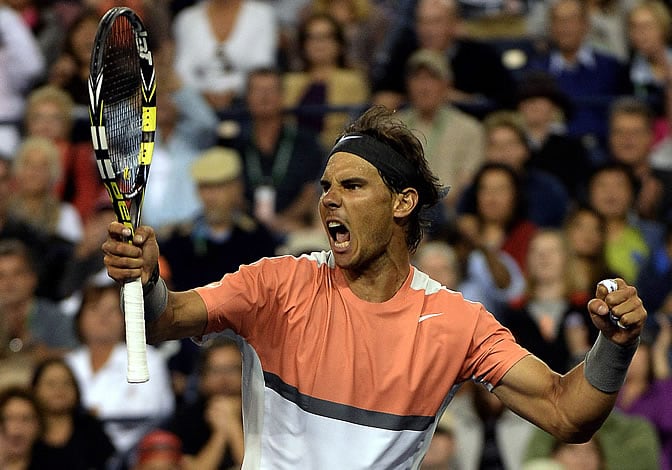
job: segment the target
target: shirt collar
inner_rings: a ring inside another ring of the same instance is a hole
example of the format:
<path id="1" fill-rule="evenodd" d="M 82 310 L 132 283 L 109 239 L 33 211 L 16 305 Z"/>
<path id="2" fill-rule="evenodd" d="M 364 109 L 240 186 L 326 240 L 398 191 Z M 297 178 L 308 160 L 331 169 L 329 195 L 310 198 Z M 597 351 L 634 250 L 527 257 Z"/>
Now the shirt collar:
<path id="1" fill-rule="evenodd" d="M 573 64 L 568 63 L 558 51 L 551 52 L 550 63 L 550 72 L 556 74 L 568 70 L 574 70 L 577 66 L 582 66 L 588 68 L 594 68 L 596 63 L 593 48 L 587 45 L 582 45 L 577 54 L 577 62 Z"/>

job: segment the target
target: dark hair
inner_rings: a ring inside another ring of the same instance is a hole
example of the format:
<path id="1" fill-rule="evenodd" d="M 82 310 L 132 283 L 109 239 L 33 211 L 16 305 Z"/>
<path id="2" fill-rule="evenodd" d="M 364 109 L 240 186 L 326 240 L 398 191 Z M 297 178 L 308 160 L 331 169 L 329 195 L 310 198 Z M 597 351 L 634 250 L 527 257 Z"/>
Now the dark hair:
<path id="1" fill-rule="evenodd" d="M 39 435 L 41 436 L 44 432 L 46 424 L 40 407 L 34 395 L 30 389 L 18 385 L 14 385 L 3 389 L 0 393 L 0 427 L 4 427 L 4 412 L 8 402 L 15 398 L 29 403 L 35 412 L 39 427 Z"/>
<path id="2" fill-rule="evenodd" d="M 6 239 L 4 240 L 0 240 L 0 257 L 13 256 L 17 256 L 23 258 L 29 269 L 33 274 L 37 275 L 38 271 L 38 264 L 34 254 L 26 243 L 18 239 Z"/>
<path id="3" fill-rule="evenodd" d="M 394 112 L 382 106 L 372 106 L 348 126 L 342 136 L 354 133 L 358 133 L 368 135 L 389 146 L 413 164 L 417 169 L 420 182 L 415 189 L 419 192 L 419 204 L 409 217 L 407 227 L 406 242 L 410 252 L 414 253 L 423 236 L 423 232 L 430 226 L 430 220 L 426 210 L 438 203 L 444 195 L 445 191 L 438 179 L 432 172 L 425 158 L 422 143 L 405 124 L 394 116 Z M 388 188 L 393 192 L 398 194 L 410 185 L 408 181 L 397 181 L 378 172 Z"/>
<path id="4" fill-rule="evenodd" d="M 57 357 L 52 357 L 41 361 L 35 366 L 30 384 L 33 390 L 35 390 L 38 383 L 48 368 L 55 365 L 60 366 L 66 370 L 72 382 L 75 389 L 75 396 L 76 394 L 75 403 L 73 409 L 73 414 L 81 409 L 81 391 L 77 379 L 68 363 L 63 358 Z"/>
<path id="5" fill-rule="evenodd" d="M 480 215 L 478 209 L 478 191 L 484 177 L 488 172 L 499 171 L 504 172 L 509 178 L 512 184 L 514 195 L 514 206 L 511 216 L 507 222 L 506 227 L 507 232 L 519 222 L 526 218 L 527 214 L 527 204 L 520 176 L 510 165 L 498 162 L 487 162 L 482 165 L 473 178 L 474 196 L 474 207 L 476 216 L 480 219 Z"/>
<path id="6" fill-rule="evenodd" d="M 616 161 L 611 161 L 595 168 L 591 174 L 588 183 L 588 198 L 590 198 L 589 192 L 591 187 L 593 184 L 596 177 L 602 173 L 615 172 L 623 174 L 630 185 L 633 199 L 636 198 L 641 186 L 631 167 L 624 163 Z"/>
<path id="7" fill-rule="evenodd" d="M 621 115 L 635 115 L 641 117 L 645 122 L 648 129 L 652 128 L 654 121 L 654 115 L 649 105 L 640 99 L 632 96 L 624 96 L 613 101 L 609 108 L 609 124 L 611 127 L 616 116 Z"/>
<path id="8" fill-rule="evenodd" d="M 305 44 L 309 36 L 308 31 L 311 24 L 316 21 L 325 21 L 329 23 L 333 29 L 334 40 L 339 44 L 339 54 L 337 58 L 337 65 L 342 68 L 346 66 L 346 43 L 345 34 L 343 28 L 332 15 L 325 13 L 314 13 L 305 18 L 300 24 L 298 30 L 298 41 L 300 58 L 304 66 L 304 70 L 310 66 L 309 61 L 305 54 Z"/>
<path id="9" fill-rule="evenodd" d="M 104 293 L 110 290 L 116 290 L 117 292 L 121 289 L 117 284 L 111 283 L 102 286 L 93 284 L 89 284 L 84 288 L 82 300 L 73 322 L 75 335 L 79 342 L 82 344 L 86 343 L 82 335 L 81 328 L 81 321 L 83 312 L 90 304 L 98 301 L 102 297 Z"/>

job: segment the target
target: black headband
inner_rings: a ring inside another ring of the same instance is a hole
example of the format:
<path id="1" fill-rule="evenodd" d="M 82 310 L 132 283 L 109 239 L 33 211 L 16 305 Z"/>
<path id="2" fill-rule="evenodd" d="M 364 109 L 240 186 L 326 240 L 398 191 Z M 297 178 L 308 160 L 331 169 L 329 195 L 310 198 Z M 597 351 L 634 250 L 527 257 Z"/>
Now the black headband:
<path id="1" fill-rule="evenodd" d="M 418 171 L 415 165 L 404 157 L 390 146 L 368 135 L 356 133 L 342 137 L 333 147 L 328 157 L 329 158 L 334 154 L 340 152 L 344 152 L 353 154 L 369 162 L 380 171 L 382 175 L 398 183 L 415 187 L 420 190 L 417 186 L 420 180 Z"/>

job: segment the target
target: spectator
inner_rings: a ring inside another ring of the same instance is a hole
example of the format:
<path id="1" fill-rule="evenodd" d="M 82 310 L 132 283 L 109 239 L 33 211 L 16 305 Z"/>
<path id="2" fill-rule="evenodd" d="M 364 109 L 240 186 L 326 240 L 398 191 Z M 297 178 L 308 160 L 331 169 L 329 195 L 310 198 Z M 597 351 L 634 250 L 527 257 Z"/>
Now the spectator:
<path id="1" fill-rule="evenodd" d="M 648 245 L 644 234 L 637 224 L 630 219 L 636 196 L 636 181 L 630 168 L 622 164 L 616 164 L 606 165 L 596 170 L 589 180 L 588 191 L 588 202 L 606 221 L 606 236 L 605 255 L 608 269 L 612 271 L 625 279 L 635 282 L 641 268 L 650 254 L 651 250 L 657 248 Z"/>
<path id="2" fill-rule="evenodd" d="M 459 430 L 456 427 L 455 420 L 451 413 L 445 412 L 440 419 L 438 423 L 427 452 L 420 467 L 420 470 L 457 470 L 456 434 Z"/>
<path id="3" fill-rule="evenodd" d="M 346 44 L 346 65 L 360 69 L 367 73 L 391 26 L 393 13 L 383 2 L 372 0 L 309 0 L 301 12 L 304 18 L 312 14 L 327 14 L 333 17 L 341 26 L 343 30 Z"/>
<path id="4" fill-rule="evenodd" d="M 485 163 L 474 178 L 473 188 L 475 203 L 475 212 L 460 214 L 457 221 L 458 229 L 464 239 L 469 242 L 476 248 L 485 248 L 489 250 L 500 250 L 510 255 L 518 265 L 521 270 L 525 269 L 529 241 L 539 227 L 527 217 L 525 199 L 518 175 L 511 167 L 503 163 Z"/>
<path id="5" fill-rule="evenodd" d="M 75 329 L 83 345 L 65 355 L 66 361 L 75 374 L 82 396 L 82 406 L 105 423 L 105 431 L 110 437 L 115 447 L 117 458 L 122 461 L 146 432 L 173 412 L 174 399 L 164 358 L 151 346 L 147 347 L 148 366 L 151 376 L 150 381 L 140 384 L 129 384 L 126 380 L 126 348 L 123 342 L 124 323 L 119 301 L 119 288 L 115 284 L 97 285 L 91 284 L 85 289 L 81 306 L 75 320 Z"/>
<path id="6" fill-rule="evenodd" d="M 542 71 L 532 71 L 523 76 L 518 84 L 517 97 L 517 108 L 523 124 L 531 154 L 527 166 L 550 173 L 562 182 L 568 194 L 573 200 L 584 194 L 592 163 L 585 148 L 580 141 L 566 133 L 565 121 L 571 116 L 573 108 L 569 99 L 557 86 L 554 77 Z"/>
<path id="7" fill-rule="evenodd" d="M 206 345 L 202 351 L 201 364 L 199 369 L 198 396 L 194 402 L 185 404 L 182 408 L 177 410 L 167 428 L 179 436 L 183 443 L 183 453 L 193 457 L 192 464 L 196 469 L 222 469 L 238 468 L 242 463 L 244 450 L 241 400 L 242 364 L 241 355 L 237 345 L 232 339 L 220 338 Z"/>
<path id="8" fill-rule="evenodd" d="M 372 78 L 375 103 L 384 105 L 391 109 L 399 107 L 404 101 L 405 90 L 404 85 L 405 65 L 412 52 L 421 48 L 436 50 L 446 55 L 454 74 L 454 92 L 448 98 L 452 101 L 468 108 L 470 112 L 480 117 L 492 110 L 513 106 L 515 82 L 511 74 L 504 66 L 497 51 L 485 43 L 466 39 L 460 36 L 462 21 L 456 0 L 419 0 L 416 6 L 411 27 L 390 33 L 398 35 L 390 46 L 387 54 L 380 55 L 382 59 L 373 65 Z"/>
<path id="9" fill-rule="evenodd" d="M 564 234 L 569 244 L 570 266 L 572 290 L 572 294 L 576 302 L 587 302 L 594 294 L 595 287 L 600 280 L 615 278 L 616 274 L 608 268 L 605 254 L 606 236 L 606 221 L 596 210 L 586 205 L 579 205 L 571 210 L 563 227 Z M 649 303 L 645 301 L 645 305 L 650 308 Z"/>
<path id="10" fill-rule="evenodd" d="M 59 199 L 71 203 L 78 211 L 83 221 L 90 215 L 98 195 L 104 190 L 97 171 L 95 158 L 90 139 L 79 142 L 73 141 L 73 135 L 75 120 L 73 100 L 67 92 L 52 85 L 46 85 L 32 91 L 28 96 L 24 124 L 26 136 L 31 137 L 40 137 L 52 140 L 59 150 L 60 156 L 60 176 L 55 187 L 55 193 Z"/>
<path id="11" fill-rule="evenodd" d="M 465 383 L 454 399 L 450 409 L 455 421 L 455 435 L 457 468 L 462 470 L 493 469 L 521 469 L 527 439 L 536 428 L 504 406 L 500 400 L 481 385 L 476 383 Z"/>
<path id="12" fill-rule="evenodd" d="M 466 299 L 482 303 L 486 309 L 500 318 L 503 307 L 509 302 L 519 298 L 523 294 L 525 286 L 525 280 L 520 269 L 514 259 L 502 251 L 489 249 L 481 245 L 477 247 L 473 246 L 474 241 L 463 243 L 467 246 L 466 258 L 445 241 L 439 240 L 422 242 L 414 256 L 413 263 L 420 270 L 450 289 L 461 292 Z"/>
<path id="13" fill-rule="evenodd" d="M 284 98 L 284 106 L 297 108 L 295 112 L 298 124 L 319 134 L 322 145 L 327 149 L 331 146 L 355 112 L 368 103 L 370 96 L 370 85 L 366 76 L 361 70 L 348 66 L 345 59 L 346 45 L 343 28 L 335 19 L 327 14 L 312 14 L 299 25 L 298 34 L 298 45 L 302 61 L 302 68 L 296 72 L 289 72 L 285 75 Z M 352 108 L 344 112 L 328 109 L 330 107 L 341 107 Z"/>
<path id="14" fill-rule="evenodd" d="M 672 393 L 672 375 L 670 367 L 670 356 L 672 341 L 672 315 L 669 310 L 672 305 L 670 301 L 663 311 L 652 316 L 657 324 L 657 331 L 652 342 L 651 337 L 641 342 L 626 376 L 626 380 L 618 395 L 616 407 L 628 414 L 644 417 L 655 427 L 661 444 L 660 465 L 659 470 L 672 470 L 672 407 L 668 399 Z"/>
<path id="15" fill-rule="evenodd" d="M 16 187 L 10 203 L 10 214 L 18 219 L 43 230 L 50 236 L 63 239 L 74 244 L 80 241 L 83 233 L 82 220 L 77 210 L 69 203 L 60 201 L 54 193 L 54 189 L 61 176 L 60 156 L 58 148 L 51 140 L 41 137 L 29 137 L 23 141 L 17 152 L 14 162 L 13 171 L 15 177 Z"/>
<path id="16" fill-rule="evenodd" d="M 649 105 L 635 98 L 625 97 L 612 102 L 609 116 L 609 148 L 611 159 L 630 167 L 636 179 L 638 190 L 633 212 L 642 219 L 653 222 L 646 224 L 647 241 L 652 245 L 660 244 L 661 232 L 661 227 L 655 227 L 656 223 L 665 220 L 672 220 L 672 169 L 668 170 L 656 169 L 651 165 L 651 154 L 654 138 L 654 129 L 653 118 Z"/>
<path id="17" fill-rule="evenodd" d="M 663 120 L 667 113 L 666 106 L 666 90 L 670 82 L 672 70 L 672 51 L 670 47 L 672 16 L 668 6 L 665 2 L 657 0 L 647 0 L 636 4 L 629 12 L 627 16 L 627 38 L 632 51 L 629 66 L 630 79 L 633 85 L 635 96 L 643 100 L 650 106 L 656 118 Z"/>
<path id="18" fill-rule="evenodd" d="M 453 76 L 445 56 L 438 51 L 423 49 L 417 51 L 410 57 L 406 67 L 406 78 L 409 106 L 399 112 L 399 118 L 417 134 L 424 147 L 425 157 L 428 161 L 432 170 L 444 185 L 450 185 L 450 190 L 443 200 L 445 207 L 445 216 L 436 222 L 445 224 L 455 217 L 455 205 L 463 190 L 471 181 L 484 159 L 484 132 L 481 123 L 445 100 L 445 96 L 453 85 Z"/>
<path id="19" fill-rule="evenodd" d="M 578 444 L 561 442 L 556 440 L 553 444 L 550 456 L 546 458 L 535 459 L 524 464 L 523 470 L 566 470 L 571 469 L 594 470 L 606 470 L 604 452 L 598 438 L 595 436 L 586 442 Z"/>
<path id="20" fill-rule="evenodd" d="M 549 9 L 549 41 L 552 45 L 548 51 L 531 58 L 529 68 L 535 70 L 543 70 L 554 76 L 560 89 L 571 98 L 574 108 L 574 113 L 567 123 L 569 135 L 579 138 L 590 151 L 597 151 L 604 146 L 607 132 L 606 121 L 608 104 L 614 97 L 630 92 L 630 87 L 625 64 L 615 57 L 599 51 L 586 40 L 590 27 L 590 16 L 587 4 L 579 0 L 560 0 L 553 3 Z"/>
<path id="21" fill-rule="evenodd" d="M 0 468 L 7 470 L 36 470 L 42 468 L 33 459 L 32 451 L 35 443 L 43 433 L 43 421 L 38 404 L 30 391 L 19 387 L 11 387 L 0 392 Z"/>
<path id="22" fill-rule="evenodd" d="M 100 421 L 82 408 L 80 392 L 73 372 L 61 358 L 45 360 L 37 365 L 31 381 L 32 390 L 44 416 L 44 433 L 37 442 L 33 451 L 36 462 L 41 463 L 46 468 L 77 470 L 106 470 L 109 458 L 114 454 L 114 448 Z"/>
<path id="23" fill-rule="evenodd" d="M 19 15 L 8 5 L 0 4 L 0 135 L 0 155 L 6 156 L 13 154 L 20 140 L 20 123 L 24 112 L 25 96 L 44 72 L 45 66 L 44 58 L 34 37 Z"/>
<path id="24" fill-rule="evenodd" d="M 250 117 L 249 124 L 233 143 L 242 157 L 245 195 L 254 215 L 277 235 L 282 237 L 292 231 L 314 227 L 317 219 L 318 181 L 323 164 L 324 153 L 317 134 L 299 123 L 286 119 L 283 107 L 283 81 L 280 73 L 273 69 L 258 69 L 250 73 L 247 87 L 246 102 Z"/>
<path id="25" fill-rule="evenodd" d="M 58 298 L 58 282 L 61 278 L 65 264 L 69 261 L 72 251 L 72 244 L 58 238 L 53 237 L 42 231 L 41 227 L 35 227 L 9 214 L 9 203 L 11 198 L 10 173 L 11 161 L 0 158 L 0 240 L 11 239 L 19 239 L 27 244 L 40 262 L 36 267 L 38 275 L 38 280 L 36 290 L 37 295 L 50 298 Z"/>
<path id="26" fill-rule="evenodd" d="M 159 228 L 187 220 L 195 216 L 201 209 L 201 205 L 194 182 L 188 177 L 191 165 L 202 151 L 215 145 L 218 139 L 217 130 L 220 123 L 219 118 L 201 93 L 192 86 L 186 85 L 179 77 L 173 65 L 174 45 L 173 41 L 165 41 L 154 54 L 154 62 L 162 82 L 157 90 L 157 131 L 151 169 L 151 190 L 146 192 L 143 204 L 143 221 Z M 170 207 L 170 212 L 164 209 Z"/>
<path id="27" fill-rule="evenodd" d="M 646 419 L 640 417 L 628 416 L 615 409 L 596 433 L 594 438 L 598 438 L 604 454 L 604 469 L 613 469 L 644 470 L 658 469 L 658 463 L 660 448 L 655 429 Z M 539 429 L 535 429 L 527 442 L 525 462 L 529 462 L 540 458 L 546 458 L 552 456 L 557 448 L 556 440 L 549 434 Z"/>
<path id="28" fill-rule="evenodd" d="M 240 158 L 234 150 L 220 147 L 214 147 L 201 154 L 192 167 L 192 177 L 196 182 L 204 211 L 191 221 L 168 228 L 160 236 L 163 245 L 162 254 L 171 275 L 171 283 L 177 290 L 186 290 L 218 280 L 226 273 L 236 271 L 241 264 L 253 262 L 262 257 L 274 255 L 277 244 L 273 234 L 244 211 L 244 191 Z M 170 360 L 174 389 L 179 398 L 185 393 L 186 380 L 193 372 L 198 349 L 189 339 L 180 341 L 180 349 Z"/>
<path id="29" fill-rule="evenodd" d="M 572 275 L 569 262 L 569 246 L 561 231 L 545 229 L 536 233 L 530 241 L 526 268 L 527 280 L 527 294 L 521 299 L 511 305 L 504 315 L 503 322 L 511 331 L 519 343 L 551 367 L 562 373 L 567 372 L 582 360 L 596 339 L 598 332 L 590 319 L 585 302 L 576 301 L 572 291 Z"/>
<path id="30" fill-rule="evenodd" d="M 544 171 L 528 167 L 531 156 L 531 150 L 528 144 L 525 129 L 518 115 L 505 111 L 491 113 L 484 122 L 486 143 L 485 152 L 485 162 L 504 163 L 514 169 L 521 184 L 520 188 L 524 201 L 524 210 L 529 220 L 542 227 L 561 227 L 570 203 L 569 196 L 561 181 L 554 176 Z M 474 183 L 463 190 L 458 206 L 458 213 L 474 213 Z"/>
<path id="31" fill-rule="evenodd" d="M 64 314 L 57 304 L 36 294 L 38 279 L 35 267 L 37 260 L 32 255 L 27 245 L 18 240 L 1 240 L 0 245 L 0 317 L 2 337 L 2 354 L 7 360 L 23 370 L 14 370 L 22 376 L 30 372 L 30 367 L 26 368 L 25 364 L 48 357 L 60 355 L 75 347 L 77 342 L 72 329 L 72 319 Z M 14 362 L 22 359 L 26 361 Z M 24 384 L 28 380 L 22 380 Z"/>
<path id="32" fill-rule="evenodd" d="M 650 312 L 655 312 L 660 310 L 667 304 L 671 306 L 670 311 L 672 311 L 672 303 L 668 304 L 672 297 L 672 223 L 668 224 L 665 232 L 663 244 L 659 247 L 652 250 L 650 255 L 640 272 L 637 280 L 636 285 L 643 301 Z"/>
<path id="33" fill-rule="evenodd" d="M 73 141 L 79 142 L 83 141 L 90 142 L 90 124 L 88 118 L 89 95 L 87 82 L 89 77 L 91 55 L 100 17 L 96 11 L 83 9 L 69 28 L 61 55 L 51 67 L 48 74 L 48 83 L 64 90 L 70 95 L 75 104 L 74 112 L 75 120 L 72 137 Z"/>
<path id="34" fill-rule="evenodd" d="M 272 7 L 264 2 L 249 0 L 207 0 L 181 10 L 174 19 L 173 26 L 176 49 L 175 62 L 176 70 L 186 86 L 192 87 L 201 92 L 215 111 L 224 111 L 241 98 L 249 71 L 259 67 L 267 67 L 275 65 L 279 35 L 277 21 Z"/>

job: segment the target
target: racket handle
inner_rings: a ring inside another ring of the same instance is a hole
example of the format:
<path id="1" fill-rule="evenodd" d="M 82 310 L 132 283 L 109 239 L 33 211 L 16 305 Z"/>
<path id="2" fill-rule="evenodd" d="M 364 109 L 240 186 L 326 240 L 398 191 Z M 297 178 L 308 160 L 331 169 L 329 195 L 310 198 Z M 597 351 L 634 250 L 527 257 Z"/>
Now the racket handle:
<path id="1" fill-rule="evenodd" d="M 123 293 L 125 317 L 126 342 L 127 350 L 127 381 L 130 383 L 141 383 L 149 381 L 149 374 L 147 362 L 143 292 L 141 280 L 137 279 L 123 284 Z"/>

